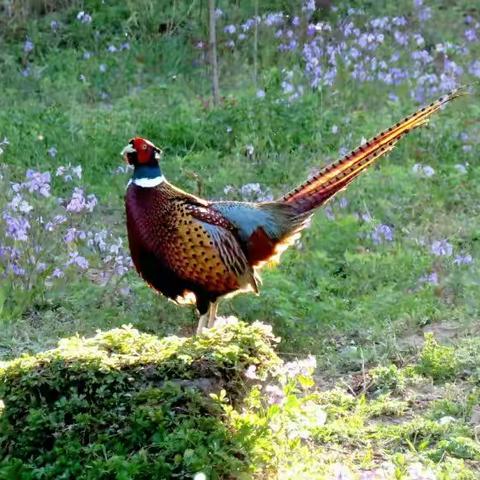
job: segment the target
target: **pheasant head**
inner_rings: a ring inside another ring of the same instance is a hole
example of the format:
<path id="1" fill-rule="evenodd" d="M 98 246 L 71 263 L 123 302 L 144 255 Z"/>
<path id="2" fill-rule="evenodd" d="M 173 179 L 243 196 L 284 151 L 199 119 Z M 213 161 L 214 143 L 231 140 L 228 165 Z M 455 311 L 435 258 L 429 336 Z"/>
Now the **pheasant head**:
<path id="1" fill-rule="evenodd" d="M 160 169 L 159 162 L 163 151 L 148 140 L 140 137 L 133 137 L 121 153 L 127 163 L 134 167 L 134 171 L 132 181 L 137 185 L 143 187 L 154 187 L 165 180 Z"/>
<path id="2" fill-rule="evenodd" d="M 127 146 L 123 149 L 121 153 L 129 164 L 135 166 L 133 167 L 144 165 L 158 165 L 158 161 L 160 160 L 162 153 L 161 149 L 155 146 L 153 143 L 146 139 L 139 137 L 134 137 L 129 142 Z"/>

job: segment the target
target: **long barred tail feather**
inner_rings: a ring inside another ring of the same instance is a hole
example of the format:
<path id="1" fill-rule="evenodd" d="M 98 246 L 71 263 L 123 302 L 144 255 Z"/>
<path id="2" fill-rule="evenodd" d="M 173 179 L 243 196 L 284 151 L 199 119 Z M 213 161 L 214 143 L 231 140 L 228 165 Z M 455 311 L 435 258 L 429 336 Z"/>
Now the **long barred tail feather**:
<path id="1" fill-rule="evenodd" d="M 462 87 L 448 93 L 429 105 L 424 107 L 368 141 L 339 160 L 326 166 L 317 174 L 282 197 L 280 200 L 293 206 L 298 213 L 307 212 L 324 204 L 336 194 L 348 186 L 357 176 L 371 165 L 379 158 L 392 150 L 401 138 L 412 130 L 426 124 L 432 114 L 436 112 L 446 103 L 466 93 Z"/>

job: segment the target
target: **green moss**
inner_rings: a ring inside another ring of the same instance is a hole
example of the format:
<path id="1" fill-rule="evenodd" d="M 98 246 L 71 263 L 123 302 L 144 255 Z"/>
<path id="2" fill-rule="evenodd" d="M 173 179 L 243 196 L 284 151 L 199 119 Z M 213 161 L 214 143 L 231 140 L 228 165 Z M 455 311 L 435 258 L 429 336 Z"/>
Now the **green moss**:
<path id="1" fill-rule="evenodd" d="M 473 439 L 466 437 L 457 436 L 452 438 L 443 440 L 439 442 L 438 447 L 431 455 L 431 459 L 438 461 L 446 454 L 459 458 L 480 461 L 480 445 Z"/>
<path id="2" fill-rule="evenodd" d="M 453 379 L 458 374 L 459 368 L 458 362 L 455 353 L 455 349 L 452 347 L 441 345 L 438 343 L 432 333 L 425 333 L 425 343 L 421 352 L 419 362 L 417 368 L 417 372 L 430 377 L 434 380 L 440 381 Z"/>
<path id="3" fill-rule="evenodd" d="M 381 366 L 371 369 L 369 373 L 370 374 L 372 383 L 369 390 L 372 390 L 382 392 L 401 392 L 405 390 L 406 384 L 406 380 L 404 371 L 400 369 L 394 364 L 387 366 Z"/>
<path id="4" fill-rule="evenodd" d="M 2 454 L 0 472 L 16 472 L 28 478 L 63 478 L 99 479 L 104 478 L 158 478 L 183 477 L 202 470 L 212 478 L 250 470 L 246 443 L 236 439 L 234 429 L 225 416 L 224 403 L 237 405 L 249 391 L 243 375 L 249 365 L 256 365 L 258 376 L 266 375 L 279 361 L 271 347 L 274 339 L 268 329 L 258 324 L 248 326 L 238 323 L 210 331 L 198 338 L 158 338 L 127 327 L 99 333 L 91 339 L 71 338 L 60 342 L 59 348 L 31 356 L 27 355 L 3 365 L 0 371 L 0 395 L 5 405 L 0 421 L 0 450 Z"/>

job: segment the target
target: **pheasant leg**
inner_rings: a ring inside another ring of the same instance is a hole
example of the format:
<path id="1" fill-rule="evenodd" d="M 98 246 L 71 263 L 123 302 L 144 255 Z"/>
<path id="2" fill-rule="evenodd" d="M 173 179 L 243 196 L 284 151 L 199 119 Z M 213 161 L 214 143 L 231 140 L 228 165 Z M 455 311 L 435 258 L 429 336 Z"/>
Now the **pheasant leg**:
<path id="1" fill-rule="evenodd" d="M 217 314 L 218 305 L 215 301 L 215 303 L 211 303 L 209 308 L 208 315 L 208 325 L 207 323 L 208 328 L 212 328 L 214 326 Z"/>
<path id="2" fill-rule="evenodd" d="M 196 332 L 197 335 L 200 335 L 205 327 L 207 323 L 207 321 L 209 317 L 209 313 L 208 312 L 200 316 Z"/>

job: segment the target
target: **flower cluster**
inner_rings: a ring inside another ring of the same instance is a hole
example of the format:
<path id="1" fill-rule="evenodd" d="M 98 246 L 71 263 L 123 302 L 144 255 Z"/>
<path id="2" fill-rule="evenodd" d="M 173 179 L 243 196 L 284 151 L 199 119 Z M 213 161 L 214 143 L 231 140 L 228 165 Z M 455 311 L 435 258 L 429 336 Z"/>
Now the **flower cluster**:
<path id="1" fill-rule="evenodd" d="M 464 41 L 457 43 L 446 42 L 430 45 L 426 40 L 432 19 L 432 9 L 419 2 L 414 2 L 412 11 L 402 16 L 386 16 L 370 19 L 363 10 L 350 8 L 345 18 L 339 17 L 337 23 L 313 20 L 316 7 L 314 0 L 305 0 L 297 15 L 291 17 L 282 12 L 272 12 L 256 17 L 248 18 L 236 24 L 230 23 L 223 26 L 223 42 L 229 50 L 242 48 L 253 35 L 253 26 L 262 29 L 262 38 L 269 37 L 281 55 L 289 54 L 295 65 L 303 67 L 303 80 L 294 82 L 287 76 L 281 82 L 282 91 L 291 100 L 295 100 L 308 85 L 314 89 L 335 84 L 339 77 L 338 71 L 344 72 L 355 82 L 380 82 L 394 89 L 404 83 L 411 87 L 412 97 L 421 103 L 435 95 L 450 90 L 459 84 L 465 74 L 480 78 L 480 62 L 472 51 L 480 40 L 480 23 L 468 15 L 465 19 Z M 224 17 L 223 13 L 215 16 L 219 22 Z M 202 49 L 206 48 L 207 42 L 200 42 Z M 395 100 L 396 96 L 392 91 L 391 98 Z"/>
<path id="2" fill-rule="evenodd" d="M 259 183 L 248 183 L 238 188 L 231 185 L 227 185 L 224 189 L 224 193 L 227 195 L 235 194 L 240 197 L 242 201 L 254 201 L 256 202 L 269 201 L 273 200 L 273 195 L 268 189 L 264 189 Z"/>
<path id="3" fill-rule="evenodd" d="M 79 11 L 76 17 L 78 21 L 85 24 L 89 24 L 92 22 L 92 18 L 90 14 L 84 11 Z"/>
<path id="4" fill-rule="evenodd" d="M 0 173 L 0 265 L 1 277 L 9 281 L 14 288 L 42 290 L 53 286 L 57 280 L 68 276 L 74 278 L 82 274 L 95 281 L 104 284 L 114 277 L 120 279 L 131 268 L 131 260 L 123 244 L 122 238 L 96 224 L 96 217 L 93 213 L 98 202 L 94 194 L 85 194 L 84 188 L 75 184 L 82 177 L 81 166 L 59 167 L 54 175 L 47 171 L 27 170 L 23 181 L 17 182 L 8 181 L 10 173 L 5 165 Z M 55 182 L 62 179 L 68 183 L 59 185 L 64 193 L 66 185 L 72 185 L 73 189 L 67 199 L 60 198 L 54 195 Z M 2 145 L 8 145 L 6 138 Z"/>
<path id="5" fill-rule="evenodd" d="M 432 241 L 429 247 L 430 249 L 430 253 L 437 257 L 444 257 L 448 259 L 453 257 L 453 265 L 460 266 L 471 265 L 474 261 L 473 256 L 468 253 L 462 252 L 454 255 L 454 247 L 448 240 L 444 239 Z M 440 280 L 439 275 L 437 271 L 433 270 L 419 278 L 419 283 L 421 284 L 440 285 Z M 425 244 L 427 242 L 421 242 Z"/>

